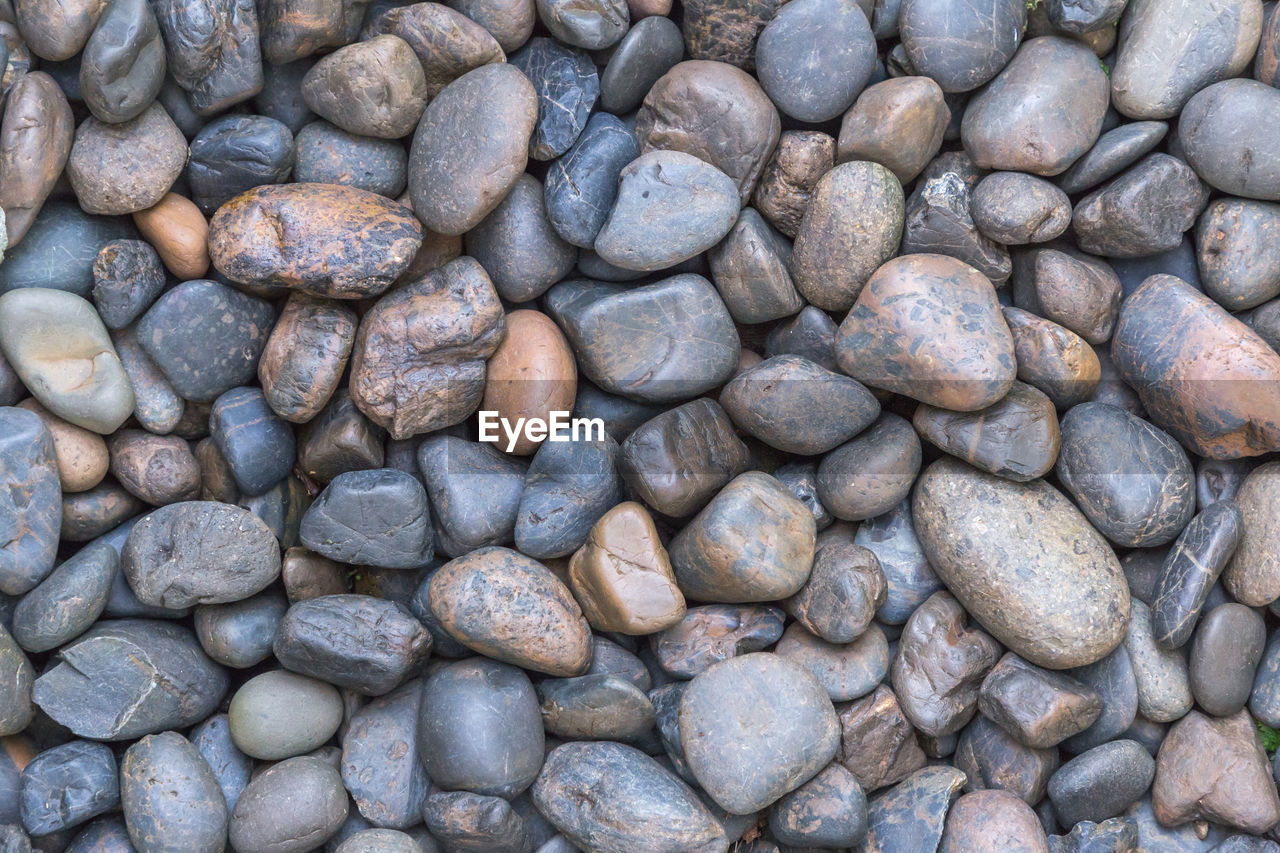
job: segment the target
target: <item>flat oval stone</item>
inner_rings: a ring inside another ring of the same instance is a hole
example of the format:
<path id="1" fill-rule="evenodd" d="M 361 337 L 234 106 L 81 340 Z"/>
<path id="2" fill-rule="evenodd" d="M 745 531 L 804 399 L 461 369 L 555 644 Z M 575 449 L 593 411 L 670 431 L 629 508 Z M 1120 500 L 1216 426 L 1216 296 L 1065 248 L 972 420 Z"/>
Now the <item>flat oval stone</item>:
<path id="1" fill-rule="evenodd" d="M 544 726 L 549 734 L 558 738 L 633 742 L 643 739 L 655 724 L 654 708 L 642 689 L 621 676 L 608 673 L 595 673 L 572 678 L 543 679 L 537 686 Z"/>
<path id="2" fill-rule="evenodd" d="M 154 13 L 146 2 L 131 0 L 127 2 L 108 4 L 86 43 L 81 57 L 79 80 L 83 100 L 95 117 L 106 122 L 128 121 L 143 111 L 156 97 L 164 80 L 166 67 L 165 48 Z"/>
<path id="3" fill-rule="evenodd" d="M 1182 243 L 1183 234 L 1194 224 L 1207 199 L 1207 191 L 1191 169 L 1180 160 L 1165 154 L 1156 153 L 1149 155 L 1135 166 L 1077 203 L 1073 216 L 1073 225 L 1081 248 L 1088 252 L 1116 257 L 1142 257 L 1174 249 Z"/>
<path id="4" fill-rule="evenodd" d="M 977 471 L 956 460 L 942 459 L 925 469 L 913 495 L 913 518 L 929 563 L 979 623 L 1013 651 L 1033 663 L 1053 669 L 1081 666 L 1102 658 L 1122 641 L 1128 620 L 1128 590 L 1119 564 L 1109 545 L 1063 495 L 1042 480 L 1020 485 Z"/>
<path id="5" fill-rule="evenodd" d="M 1272 544 L 1280 533 L 1280 504 L 1276 501 L 1280 490 L 1280 464 L 1269 463 L 1254 469 L 1245 479 L 1235 499 L 1243 520 L 1239 544 L 1227 565 L 1222 577 L 1224 588 L 1238 601 L 1249 606 L 1265 606 L 1280 596 L 1280 558 Z"/>
<path id="6" fill-rule="evenodd" d="M 1216 607 L 1205 614 L 1196 631 L 1189 657 L 1189 667 L 1191 690 L 1197 704 L 1207 713 L 1217 717 L 1229 717 L 1244 708 L 1252 690 L 1255 674 L 1264 650 L 1266 631 L 1262 618 L 1253 610 L 1241 604 L 1230 602 Z"/>
<path id="7" fill-rule="evenodd" d="M 427 106 L 416 131 L 410 153 L 409 190 L 414 210 L 428 229 L 443 234 L 462 234 L 478 224 L 507 194 L 526 167 L 529 141 L 537 124 L 538 96 L 530 81 L 515 67 L 501 62 L 471 70 L 451 83 Z"/>
<path id="8" fill-rule="evenodd" d="M 852 306 L 873 273 L 896 253 L 902 236 L 905 202 L 900 183 L 886 167 L 862 161 L 837 165 L 818 181 L 796 235 L 790 267 L 796 288 L 812 305 L 831 311 L 846 311 Z"/>
<path id="9" fill-rule="evenodd" d="M 724 830 L 691 789 L 651 758 L 631 746 L 609 742 L 566 743 L 552 750 L 532 790 L 533 801 L 546 818 L 573 842 L 606 853 L 624 853 L 663 843 L 691 850 L 718 850 L 726 844 Z"/>
<path id="10" fill-rule="evenodd" d="M 1165 119 L 1175 116 L 1192 97 L 1210 84 L 1236 76 L 1247 67 L 1257 45 L 1263 18 L 1259 0 L 1235 0 L 1216 10 L 1185 0 L 1141 0 L 1127 7 L 1118 31 L 1117 50 L 1111 74 L 1112 99 L 1117 110 L 1135 119 Z"/>
<path id="11" fill-rule="evenodd" d="M 892 259 L 875 271 L 842 324 L 835 347 L 842 371 L 871 386 L 910 396 L 928 404 L 959 411 L 982 409 L 1006 396 L 1016 374 L 1012 338 L 1000 312 L 992 282 L 964 262 L 943 255 L 919 254 Z"/>
<path id="12" fill-rule="evenodd" d="M 1028 20 L 1026 6 L 1012 0 L 1002 0 L 981 11 L 938 0 L 903 0 L 898 17 L 898 26 L 909 62 L 917 73 L 935 79 L 944 92 L 963 92 L 975 89 L 994 78 L 1015 55 Z"/>
<path id="13" fill-rule="evenodd" d="M 1183 281 L 1167 274 L 1149 277 L 1123 304 L 1111 347 L 1112 358 L 1120 377 L 1137 391 L 1153 422 L 1170 432 L 1190 450 L 1208 458 L 1227 459 L 1258 455 L 1280 448 L 1280 357 L 1253 331 Z"/>
<path id="14" fill-rule="evenodd" d="M 78 636 L 91 626 L 105 607 L 110 587 L 119 569 L 119 560 L 115 550 L 104 544 L 90 544 L 60 565 L 37 587 L 22 597 L 13 612 L 12 631 L 14 639 L 29 652 L 45 652 L 61 646 Z"/>
<path id="15" fill-rule="evenodd" d="M 120 804 L 120 783 L 114 755 L 108 745 L 75 740 L 38 753 L 23 769 L 18 794 L 22 826 L 34 835 L 46 835 L 68 829 L 99 815 L 116 809 Z"/>
<path id="16" fill-rule="evenodd" d="M 858 521 L 874 518 L 890 511 L 907 496 L 921 464 L 922 450 L 918 436 L 907 421 L 889 412 L 884 412 L 872 426 L 848 442 L 824 456 L 817 470 L 817 492 L 820 501 L 835 517 L 850 521 Z"/>
<path id="17" fill-rule="evenodd" d="M 1196 228 L 1197 259 L 1205 292 L 1219 304 L 1231 311 L 1253 308 L 1280 295 L 1280 259 L 1274 251 L 1274 234 L 1280 227 L 1280 205 L 1241 199 L 1219 199 L 1211 203 L 1200 218 Z"/>
<path id="18" fill-rule="evenodd" d="M 1162 563 L 1151 603 L 1153 634 L 1157 645 L 1165 649 L 1181 648 L 1191 638 L 1193 630 L 1212 589 L 1240 542 L 1244 526 L 1243 514 L 1238 506 L 1229 500 L 1208 505 L 1186 525 Z"/>
<path id="19" fill-rule="evenodd" d="M 1042 476 L 1050 471 L 1057 459 L 1061 441 L 1058 420 L 1053 402 L 1041 391 L 1022 382 L 1015 382 L 1002 400 L 977 412 L 955 412 L 923 404 L 917 407 L 911 422 L 920 436 L 944 451 L 965 461 L 979 469 L 1018 482 L 1026 482 Z"/>
<path id="20" fill-rule="evenodd" d="M 719 386 L 735 372 L 741 347 L 732 318 L 711 283 L 697 274 L 680 274 L 653 284 L 630 288 L 581 280 L 563 282 L 547 292 L 545 309 L 563 330 L 578 359 L 581 372 L 603 390 L 644 402 L 680 402 Z"/>
<path id="21" fill-rule="evenodd" d="M 264 760 L 278 760 L 306 753 L 324 744 L 333 736 L 342 720 L 342 700 L 337 690 L 329 684 L 286 671 L 277 670 L 254 677 L 241 686 L 232 697 L 228 711 L 231 736 L 236 746 L 247 755 Z"/>
<path id="22" fill-rule="evenodd" d="M 317 553 L 339 562 L 393 568 L 415 568 L 429 563 L 433 550 L 433 532 L 425 489 L 417 479 L 399 471 L 384 468 L 366 471 L 351 471 L 340 474 L 327 486 L 303 516 L 300 535 L 303 544 Z"/>
<path id="23" fill-rule="evenodd" d="M 955 801 L 947 816 L 943 834 L 938 849 L 939 853 L 959 853 L 972 850 L 1003 850 L 1012 853 L 1048 853 L 1049 849 L 1044 830 L 1032 808 L 1012 794 L 1003 790 L 968 792 Z"/>
<path id="24" fill-rule="evenodd" d="M 1108 102 L 1107 79 L 1092 51 L 1078 42 L 1045 36 L 1027 41 L 997 78 L 967 104 L 961 129 L 964 146 L 980 168 L 1019 171 L 1048 176 L 1062 173 L 1098 140 Z"/>
<path id="25" fill-rule="evenodd" d="M 596 525 L 621 499 L 621 480 L 616 468 L 618 445 L 612 438 L 596 441 L 544 442 L 535 455 L 527 473 L 520 500 L 514 533 L 516 549 L 537 559 L 569 556 L 583 546 Z"/>
<path id="26" fill-rule="evenodd" d="M 690 770 L 715 802 L 733 814 L 747 814 L 761 809 L 810 779 L 834 757 L 840 741 L 839 725 L 827 694 L 803 667 L 771 654 L 751 654 L 718 663 L 695 678 L 681 699 L 679 715 L 681 740 Z"/>
<path id="27" fill-rule="evenodd" d="M 211 402 L 228 389 L 249 383 L 254 376 L 258 360 L 275 319 L 275 311 L 269 303 L 214 281 L 198 280 L 181 284 L 163 294 L 144 315 L 136 327 L 139 343 L 181 397 L 191 401 Z"/>
<path id="28" fill-rule="evenodd" d="M 187 171 L 193 201 L 207 217 L 211 215 L 224 204 L 241 194 L 261 185 L 285 184 L 295 164 L 295 140 L 289 128 L 280 121 L 266 116 L 240 115 L 233 114 L 215 119 L 204 126 L 191 141 L 191 155 Z"/>
<path id="29" fill-rule="evenodd" d="M 816 531 L 811 512 L 775 478 L 760 472 L 745 472 L 726 485 L 694 519 L 672 540 L 670 556 L 681 590 L 697 601 L 743 603 L 783 599 L 797 592 L 807 580 L 812 563 Z"/>
<path id="30" fill-rule="evenodd" d="M 866 160 L 885 165 L 905 185 L 915 179 L 940 149 L 950 114 L 942 89 L 932 78 L 921 76 L 908 76 L 885 80 L 868 87 L 844 116 L 841 124 L 837 151 L 839 162 Z"/>
<path id="31" fill-rule="evenodd" d="M 304 423 L 315 418 L 330 399 L 340 382 L 354 342 L 358 320 L 355 312 L 345 305 L 300 293 L 290 295 L 266 343 L 258 364 L 258 377 L 267 403 L 276 414 L 293 423 Z"/>
<path id="32" fill-rule="evenodd" d="M 564 676 L 582 675 L 591 659 L 590 628 L 568 588 L 543 565 L 508 548 L 481 548 L 446 564 L 431 580 L 430 599 L 432 613 L 449 634 L 468 647 L 499 660 L 553 675 Z M 525 603 L 521 613 L 514 613 L 502 603 L 517 597 Z"/>
<path id="33" fill-rule="evenodd" d="M 899 850 L 936 848 L 943 835 L 947 812 L 959 795 L 966 775 L 953 767 L 939 766 L 919 769 L 889 790 L 872 800 L 868 808 L 868 835 L 865 849 L 870 853 L 888 853 Z"/>
<path id="34" fill-rule="evenodd" d="M 1094 525 L 1111 540 L 1122 547 L 1152 547 L 1168 543 L 1182 531 L 1195 512 L 1194 473 L 1182 449 L 1172 437 L 1143 420 L 1106 403 L 1085 403 L 1070 410 L 1062 420 L 1062 448 L 1056 468 L 1057 477 Z"/>
<path id="35" fill-rule="evenodd" d="M 1091 749 L 1063 765 L 1050 780 L 1048 794 L 1061 823 L 1072 825 L 1085 820 L 1099 821 L 1116 816 L 1141 797 L 1154 777 L 1155 763 L 1149 753 L 1134 740 L 1117 740 Z"/>
<path id="36" fill-rule="evenodd" d="M 799 0 L 783 5 L 760 33 L 756 49 L 757 74 L 766 93 L 785 115 L 804 122 L 822 122 L 836 117 L 849 108 L 872 74 L 876 58 L 875 40 L 867 17 L 853 0 Z"/>
<path id="37" fill-rule="evenodd" d="M 406 269 L 422 242 L 422 228 L 409 210 L 395 201 L 358 188 L 318 184 L 292 184 L 254 188 L 219 208 L 211 221 L 209 239 L 213 265 L 232 281 L 253 286 L 280 286 L 331 298 L 357 298 L 375 296 L 386 290 Z"/>
<path id="38" fill-rule="evenodd" d="M 114 215 L 130 213 L 152 207 L 161 200 L 180 175 L 186 162 L 188 152 L 186 139 L 161 105 L 154 102 L 136 117 L 126 122 L 107 124 L 92 116 L 79 126 L 67 162 L 66 172 L 79 203 L 86 213 Z"/>
<path id="39" fill-rule="evenodd" d="M 978 707 L 982 714 L 1002 727 L 1020 742 L 1033 749 L 1048 749 L 1087 729 L 1097 721 L 1103 709 L 1103 699 L 1096 690 L 1066 674 L 1042 669 L 1026 662 L 1012 653 L 1006 653 L 983 680 L 978 698 Z"/>
<path id="40" fill-rule="evenodd" d="M 79 736 L 99 740 L 122 741 L 169 729 L 184 729 L 206 718 L 218 706 L 229 685 L 226 672 L 206 656 L 190 631 L 178 625 L 156 620 L 124 619 L 101 622 L 58 652 L 57 661 L 34 682 L 33 699 L 44 712 Z"/>
<path id="41" fill-rule="evenodd" d="M 603 260 L 625 269 L 649 271 L 665 269 L 697 255 L 718 243 L 736 222 L 739 205 L 733 182 L 726 174 L 695 156 L 679 151 L 656 150 L 642 155 L 620 171 L 617 198 L 594 243 L 594 249 Z"/>
<path id="42" fill-rule="evenodd" d="M 320 59 L 307 73 L 302 82 L 302 96 L 308 107 L 323 118 L 351 133 L 379 138 L 396 139 L 407 135 L 414 129 L 427 103 L 428 96 L 425 74 L 416 54 L 406 41 L 394 35 L 376 35 L 371 38 L 346 45 Z"/>
<path id="43" fill-rule="evenodd" d="M 1107 262 L 1079 252 L 1050 249 L 1032 249 L 1022 260 L 1014 274 L 1013 293 L 1015 305 L 1062 326 L 1095 346 L 1105 343 L 1110 338 L 1119 311 L 1122 289 L 1119 278 Z"/>
<path id="44" fill-rule="evenodd" d="M 653 653 L 663 671 L 678 678 L 693 678 L 718 662 L 767 648 L 777 642 L 783 633 L 784 613 L 775 607 L 724 605 L 707 605 L 688 609 L 680 622 L 651 636 Z"/>
<path id="45" fill-rule="evenodd" d="M 1123 124 L 1102 134 L 1094 145 L 1057 179 L 1059 187 L 1067 193 L 1077 193 L 1091 188 L 1116 175 L 1145 155 L 1163 140 L 1168 131 L 1168 124 L 1162 121 L 1141 121 Z"/>
<path id="46" fill-rule="evenodd" d="M 132 387 L 103 324 L 91 304 L 75 294 L 42 288 L 24 288 L 0 295 L 0 344 L 10 365 L 43 406 L 62 419 L 93 432 L 108 434 L 120 427 L 133 411 L 135 401 Z"/>
<path id="47" fill-rule="evenodd" d="M 597 113 L 589 119 L 570 149 L 550 165 L 545 181 L 544 198 L 547 219 L 559 236 L 572 245 L 588 248 L 592 247 L 612 208 L 617 195 L 619 175 L 624 167 L 639 156 L 639 145 L 633 132 L 621 119 L 607 113 Z"/>
<path id="48" fill-rule="evenodd" d="M 741 204 L 749 199 L 766 161 L 778 142 L 781 126 L 776 108 L 752 76 L 724 62 L 707 62 L 691 51 L 695 59 L 677 64 L 660 78 L 649 91 L 636 117 L 636 131 L 644 153 L 660 150 L 685 152 L 701 159 L 727 174 L 737 186 Z M 736 108 L 730 112 L 723 112 L 723 103 L 733 103 Z M 693 25 L 686 20 L 686 43 Z M 708 121 L 708 116 L 717 116 L 717 121 Z"/>
<path id="49" fill-rule="evenodd" d="M 188 850 L 194 853 L 215 853 L 224 846 L 228 824 L 228 810 L 214 773 L 192 743 L 176 732 L 168 731 L 145 737 L 126 751 L 120 765 L 121 800 L 126 825 L 134 846 L 142 850 Z"/>
<path id="50" fill-rule="evenodd" d="M 375 698 L 353 714 L 341 737 L 342 745 L 341 772 L 343 781 L 362 815 L 380 825 L 404 829 L 415 824 L 420 818 L 431 782 L 418 755 L 418 724 L 423 695 L 422 684 L 414 679 L 386 696 Z"/>
<path id="51" fill-rule="evenodd" d="M 1275 88 L 1252 80 L 1237 79 L 1220 82 L 1199 91 L 1188 101 L 1178 124 L 1180 144 L 1187 161 L 1200 177 L 1212 187 L 1234 195 L 1272 201 L 1280 200 L 1280 146 L 1272 135 L 1256 135 L 1252 116 L 1272 114 L 1280 102 L 1280 95 Z M 1257 5 L 1242 1 L 1239 6 Z"/>
<path id="52" fill-rule="evenodd" d="M 242 853 L 299 853 L 319 847 L 340 828 L 348 815 L 348 801 L 338 770 L 320 757 L 298 756 L 273 765 L 254 778 L 245 789 L 231 814 L 229 839 L 234 848 Z"/>
<path id="53" fill-rule="evenodd" d="M 530 848 L 531 843 L 522 818 L 507 800 L 464 792 L 439 792 L 431 795 L 424 804 L 423 813 L 424 823 L 434 839 L 438 839 L 446 849 L 476 849 L 491 850 L 495 853 L 519 853 Z"/>
<path id="54" fill-rule="evenodd" d="M 1064 233 L 1071 222 L 1071 206 L 1065 192 L 1047 181 L 1019 172 L 996 172 L 982 179 L 972 191 L 971 210 L 975 224 L 982 233 L 993 240 L 1007 245 L 1048 242 Z"/>
<path id="55" fill-rule="evenodd" d="M 121 552 L 121 568 L 132 589 L 144 603 L 176 609 L 199 604 L 214 604 L 240 600 L 261 591 L 278 577 L 280 568 L 279 546 L 268 527 L 255 515 L 238 507 L 206 500 L 170 504 L 147 515 L 132 528 Z"/>
<path id="56" fill-rule="evenodd" d="M 28 232 L 61 174 L 72 145 L 75 123 L 68 101 L 56 81 L 46 73 L 33 71 L 11 82 L 6 99 L 5 121 L 0 124 L 0 208 L 4 210 L 9 249 L 15 248 Z"/>
<path id="57" fill-rule="evenodd" d="M 683 58 L 684 44 L 680 28 L 664 15 L 654 15 L 635 22 L 614 49 L 600 78 L 600 104 L 606 112 L 615 116 L 627 114 L 639 107 L 645 95 L 656 81 Z"/>
<path id="58" fill-rule="evenodd" d="M 535 160 L 551 160 L 567 152 L 582 132 L 600 91 L 600 85 L 595 65 L 585 51 L 566 46 L 550 38 L 534 37 L 509 59 L 510 63 L 521 70 L 533 85 L 538 97 L 538 117 L 530 142 L 529 156 Z"/>
<path id="59" fill-rule="evenodd" d="M 386 694 L 416 672 L 429 654 L 432 642 L 425 628 L 405 607 L 394 601 L 358 594 L 338 594 L 294 603 L 286 613 L 275 635 L 273 649 L 276 658 L 288 669 L 370 696 Z"/>
<path id="60" fill-rule="evenodd" d="M 1153 640 L 1150 609 L 1144 602 L 1135 599 L 1132 605 L 1132 614 L 1125 640 L 1125 646 L 1132 664 L 1138 693 L 1138 709 L 1141 716 L 1156 723 L 1171 722 L 1184 716 L 1192 708 L 1193 698 L 1190 686 L 1186 654 L 1183 650 L 1170 651 L 1158 647 Z"/>
<path id="61" fill-rule="evenodd" d="M 587 621 L 597 630 L 639 635 L 652 634 L 679 622 L 685 614 L 685 599 L 676 581 L 667 552 L 661 542 L 652 519 L 639 503 L 623 501 L 606 512 L 592 528 L 586 542 L 569 562 L 569 583 Z"/>
<path id="62" fill-rule="evenodd" d="M 6 544 L 0 550 L 0 590 L 9 595 L 24 594 L 36 587 L 54 568 L 62 519 L 62 491 L 58 475 L 56 451 L 52 435 L 38 415 L 25 409 L 2 407 L 0 411 L 0 539 Z"/>
<path id="63" fill-rule="evenodd" d="M 545 734 L 536 693 L 526 674 L 515 667 L 484 658 L 477 657 L 447 665 L 430 676 L 424 685 L 417 725 L 417 751 L 424 767 L 435 785 L 493 796 L 514 797 L 532 785 L 542 765 Z"/>

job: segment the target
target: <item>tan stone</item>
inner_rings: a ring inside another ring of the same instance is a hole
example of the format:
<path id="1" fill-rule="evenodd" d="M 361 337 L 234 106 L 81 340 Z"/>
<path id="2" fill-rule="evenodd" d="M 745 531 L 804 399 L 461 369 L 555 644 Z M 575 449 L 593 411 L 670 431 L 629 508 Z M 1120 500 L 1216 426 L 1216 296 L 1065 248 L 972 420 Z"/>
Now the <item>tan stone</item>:
<path id="1" fill-rule="evenodd" d="M 20 402 L 17 407 L 32 411 L 40 417 L 53 438 L 59 479 L 64 493 L 86 491 L 98 485 L 107 473 L 110 461 L 106 443 L 100 435 L 72 424 L 52 414 L 32 397 Z"/>
<path id="2" fill-rule="evenodd" d="M 184 281 L 203 278 L 207 273 L 210 261 L 208 250 L 208 223 L 199 209 L 191 200 L 170 191 L 154 206 L 134 213 L 133 218 L 142 236 L 153 246 L 165 265 L 173 275 Z"/>

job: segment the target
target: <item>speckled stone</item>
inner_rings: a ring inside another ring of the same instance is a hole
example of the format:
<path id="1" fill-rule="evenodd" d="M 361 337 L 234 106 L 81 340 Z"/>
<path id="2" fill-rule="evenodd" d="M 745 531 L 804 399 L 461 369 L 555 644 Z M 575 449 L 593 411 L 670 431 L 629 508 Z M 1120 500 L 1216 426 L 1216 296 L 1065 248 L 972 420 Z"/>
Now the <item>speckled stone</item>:
<path id="1" fill-rule="evenodd" d="M 952 767 L 939 766 L 920 769 L 887 791 L 872 799 L 868 808 L 868 835 L 865 848 L 866 853 L 896 853 L 900 851 L 936 848 L 942 838 L 947 812 L 959 796 L 966 777 L 964 773 Z"/>

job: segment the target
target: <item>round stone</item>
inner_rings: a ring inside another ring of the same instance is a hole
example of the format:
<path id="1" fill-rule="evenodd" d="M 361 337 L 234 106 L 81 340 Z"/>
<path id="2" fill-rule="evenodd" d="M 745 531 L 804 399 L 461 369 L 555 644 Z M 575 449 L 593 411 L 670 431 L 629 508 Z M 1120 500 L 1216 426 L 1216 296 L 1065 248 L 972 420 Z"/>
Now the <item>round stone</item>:
<path id="1" fill-rule="evenodd" d="M 271 761 L 304 754 L 325 744 L 337 730 L 343 718 L 342 697 L 332 685 L 286 671 L 273 671 L 254 677 L 241 686 L 232 697 L 228 712 L 231 737 L 241 751 L 254 758 Z"/>
<path id="2" fill-rule="evenodd" d="M 1065 192 L 1047 181 L 1019 172 L 996 172 L 982 179 L 973 190 L 971 204 L 974 223 L 983 234 L 996 242 L 1011 245 L 1046 242 L 1063 234 L 1071 223 L 1071 204 Z"/>
<path id="3" fill-rule="evenodd" d="M 91 117 L 79 126 L 67 163 L 67 175 L 81 207 L 91 214 L 126 214 L 152 207 L 167 193 L 186 165 L 188 151 L 186 139 L 161 105 L 153 103 L 137 117 L 125 122 L 108 124 Z"/>
<path id="4" fill-rule="evenodd" d="M 1081 248 L 1090 253 L 1115 257 L 1143 257 L 1174 249 L 1182 244 L 1184 232 L 1192 227 L 1204 206 L 1208 193 L 1194 172 L 1179 159 L 1156 152 L 1076 204 L 1072 224 Z"/>
<path id="5" fill-rule="evenodd" d="M 193 744 L 176 732 L 167 731 L 144 738 L 126 750 L 120 766 L 121 803 L 130 838 L 139 850 L 182 850 L 194 853 L 215 853 L 224 847 L 228 823 L 228 809 L 214 773 Z"/>
<path id="6" fill-rule="evenodd" d="M 1259 134 L 1253 117 L 1272 114 L 1280 103 L 1280 91 L 1252 79 L 1224 80 L 1200 90 L 1187 103 L 1178 123 L 1180 144 L 1187 161 L 1200 177 L 1212 187 L 1237 196 L 1274 201 L 1280 200 L 1280 143 L 1273 135 Z"/>
<path id="7" fill-rule="evenodd" d="M 906 76 L 882 81 L 865 89 L 842 120 L 838 143 L 838 158 L 840 162 L 867 160 L 881 164 L 890 169 L 904 186 L 914 179 L 940 150 L 950 115 L 943 91 L 933 79 L 923 76 Z"/>
<path id="8" fill-rule="evenodd" d="M 350 471 L 337 475 L 308 509 L 302 519 L 300 534 L 301 542 L 315 552 L 338 562 L 403 569 L 427 565 L 433 552 L 433 532 L 426 493 L 421 483 L 413 476 L 387 468 L 365 471 Z M 361 523 L 352 524 L 352 519 L 361 519 Z"/>
<path id="9" fill-rule="evenodd" d="M 967 92 L 987 83 L 1010 62 L 1021 41 L 1027 20 L 1026 5 L 1018 0 L 999 0 L 979 14 L 969 7 L 952 3 L 947 0 L 902 0 L 898 17 L 898 26 L 910 65 L 920 74 L 935 79 L 944 92 Z"/>
<path id="10" fill-rule="evenodd" d="M 379 138 L 396 139 L 407 135 L 414 129 L 426 106 L 428 93 L 422 65 L 407 41 L 393 35 L 377 35 L 367 40 L 351 43 L 321 58 L 307 73 L 302 82 L 302 95 L 307 106 L 318 115 L 350 133 Z"/>
<path id="11" fill-rule="evenodd" d="M 794 0 L 782 6 L 761 32 L 756 47 L 757 75 L 765 91 L 782 113 L 803 122 L 822 122 L 836 117 L 848 109 L 871 76 L 876 60 L 876 44 L 866 15 L 854 0 Z"/>
<path id="12" fill-rule="evenodd" d="M 298 756 L 271 766 L 255 777 L 244 790 L 231 814 L 229 839 L 234 848 L 242 853 L 299 853 L 319 847 L 340 828 L 348 815 L 348 800 L 338 770 L 320 757 Z"/>

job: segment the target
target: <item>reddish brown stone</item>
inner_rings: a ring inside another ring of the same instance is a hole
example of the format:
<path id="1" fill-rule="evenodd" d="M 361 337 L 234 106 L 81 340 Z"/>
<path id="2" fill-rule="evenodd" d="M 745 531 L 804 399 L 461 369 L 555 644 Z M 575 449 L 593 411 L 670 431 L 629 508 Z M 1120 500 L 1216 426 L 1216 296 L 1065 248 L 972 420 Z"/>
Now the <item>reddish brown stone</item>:
<path id="1" fill-rule="evenodd" d="M 926 757 L 916 738 L 914 730 L 904 714 L 896 696 L 889 687 L 881 685 L 870 695 L 839 709 L 838 717 L 841 727 L 841 744 L 836 760 L 852 773 L 864 790 L 868 792 L 900 782 L 925 765 Z"/>
<path id="2" fill-rule="evenodd" d="M 788 130 L 782 133 L 775 151 L 765 166 L 755 189 L 752 204 L 773 225 L 789 237 L 795 238 L 804 214 L 808 209 L 813 192 L 820 179 L 835 165 L 836 141 L 828 134 L 817 131 Z"/>
<path id="3" fill-rule="evenodd" d="M 1019 379 L 1042 390 L 1060 408 L 1067 408 L 1091 398 L 1101 378 L 1100 363 L 1091 346 L 1076 334 L 1056 323 L 1015 307 L 1005 307 L 1002 312 L 1013 338 Z"/>
<path id="4" fill-rule="evenodd" d="M 865 89 L 842 120 L 838 144 L 838 159 L 841 163 L 853 160 L 869 160 L 887 166 L 904 186 L 914 179 L 939 151 L 950 116 L 941 88 L 929 77 L 908 76 L 883 81 Z"/>

